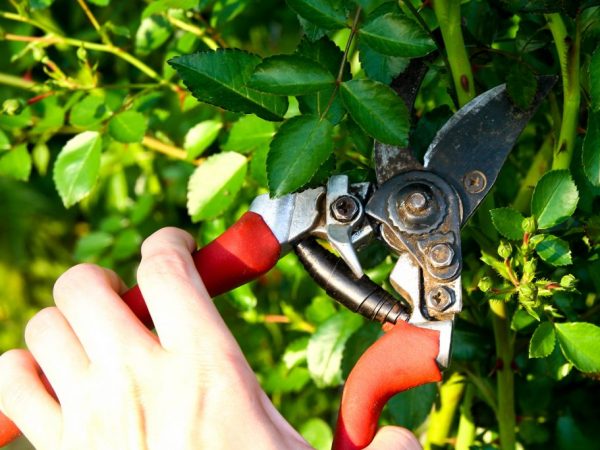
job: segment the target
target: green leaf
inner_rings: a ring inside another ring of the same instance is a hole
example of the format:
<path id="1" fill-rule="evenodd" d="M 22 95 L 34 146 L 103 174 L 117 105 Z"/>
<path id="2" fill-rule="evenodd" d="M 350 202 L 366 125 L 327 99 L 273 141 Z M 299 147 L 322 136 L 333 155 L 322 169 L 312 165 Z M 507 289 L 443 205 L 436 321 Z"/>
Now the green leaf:
<path id="1" fill-rule="evenodd" d="M 394 145 L 406 146 L 408 142 L 408 134 L 410 126 L 409 115 L 405 104 L 391 88 L 381 83 L 369 80 L 352 80 L 341 84 L 340 89 L 342 100 L 352 119 L 367 133 L 383 143 Z"/>
<path id="2" fill-rule="evenodd" d="M 187 152 L 187 159 L 194 159 L 201 155 L 216 139 L 223 125 L 222 122 L 215 120 L 208 120 L 199 123 L 190 129 L 187 133 L 184 140 L 184 148 Z"/>
<path id="3" fill-rule="evenodd" d="M 598 46 L 592 55 L 589 67 L 589 80 L 591 103 L 591 110 L 594 112 L 600 112 L 600 46 Z"/>
<path id="4" fill-rule="evenodd" d="M 236 49 L 226 49 L 181 56 L 169 60 L 169 64 L 176 69 L 188 88 L 198 100 L 236 112 L 240 112 L 249 114 L 253 113 L 264 119 L 273 121 L 282 120 L 288 106 L 287 98 L 259 92 L 250 88 L 246 85 L 260 60 L 258 56 Z"/>
<path id="5" fill-rule="evenodd" d="M 428 383 L 395 395 L 389 400 L 388 405 L 389 410 L 395 423 L 401 423 L 403 427 L 414 430 L 424 423 L 428 416 L 436 400 L 438 389 L 434 383 Z"/>
<path id="6" fill-rule="evenodd" d="M 49 7 L 53 4 L 55 0 L 29 0 L 29 3 L 31 7 L 31 9 L 35 10 L 40 9 L 44 9 Z"/>
<path id="7" fill-rule="evenodd" d="M 308 182 L 333 151 L 332 124 L 327 120 L 311 115 L 301 115 L 288 120 L 280 128 L 272 141 L 267 159 L 267 171 L 270 193 L 275 196 L 281 196 L 296 190 Z"/>
<path id="8" fill-rule="evenodd" d="M 109 122 L 108 130 L 111 136 L 116 140 L 123 143 L 137 143 L 142 141 L 147 128 L 147 121 L 145 116 L 139 112 L 130 110 L 115 115 Z"/>
<path id="9" fill-rule="evenodd" d="M 331 428 L 324 420 L 316 417 L 311 418 L 300 426 L 299 431 L 302 436 L 311 446 L 317 450 L 330 450 L 333 438 L 333 434 Z"/>
<path id="10" fill-rule="evenodd" d="M 6 134 L 0 129 L 0 152 L 3 151 L 8 150 L 11 148 L 11 144 L 10 140 Z"/>
<path id="11" fill-rule="evenodd" d="M 600 327 L 589 323 L 579 322 L 563 323 L 555 325 L 557 338 L 565 358 L 581 371 L 588 373 L 600 373 L 600 353 L 599 349 L 600 335 Z"/>
<path id="12" fill-rule="evenodd" d="M 271 122 L 263 120 L 252 115 L 242 117 L 232 125 L 227 141 L 222 145 L 222 149 L 228 151 L 234 151 L 245 154 L 254 152 L 257 148 L 262 147 L 270 142 L 275 133 L 275 125 Z"/>
<path id="13" fill-rule="evenodd" d="M 114 242 L 112 234 L 102 231 L 95 231 L 97 232 L 92 232 L 80 238 L 77 242 L 74 255 L 76 260 L 82 262 L 90 262 L 97 261 L 104 251 L 110 248 Z"/>
<path id="14" fill-rule="evenodd" d="M 534 248 L 542 260 L 554 266 L 563 266 L 572 264 L 571 253 L 567 242 L 553 235 L 545 235 L 543 240 Z"/>
<path id="15" fill-rule="evenodd" d="M 335 80 L 334 76 L 322 65 L 310 59 L 297 55 L 278 55 L 266 59 L 256 67 L 254 73 L 249 81 L 248 86 L 255 89 L 273 94 L 289 96 L 303 95 L 316 92 L 323 89 L 333 87 Z"/>
<path id="16" fill-rule="evenodd" d="M 363 69 L 369 78 L 387 85 L 397 76 L 407 68 L 410 61 L 408 58 L 384 55 L 374 50 L 364 42 L 359 42 L 359 59 Z"/>
<path id="17" fill-rule="evenodd" d="M 172 27 L 165 17 L 155 15 L 147 18 L 143 19 L 136 33 L 135 40 L 135 49 L 136 53 L 144 57 L 161 46 L 168 40 L 172 32 Z"/>
<path id="18" fill-rule="evenodd" d="M 388 13 L 376 18 L 359 30 L 359 36 L 373 49 L 385 55 L 407 57 L 417 57 L 424 56 L 432 52 L 436 47 L 428 34 L 417 23 L 406 17 L 400 14 L 394 13 Z"/>
<path id="19" fill-rule="evenodd" d="M 339 0 L 286 0 L 289 7 L 301 17 L 325 29 L 336 29 L 346 27 L 346 15 L 343 2 Z"/>
<path id="20" fill-rule="evenodd" d="M 211 156 L 195 170 L 189 181 L 188 188 L 188 199 L 187 204 L 188 212 L 194 222 L 215 218 L 228 208 L 233 202 L 243 183 L 247 168 L 247 161 L 245 157 L 235 152 L 224 152 Z"/>
<path id="21" fill-rule="evenodd" d="M 110 4 L 110 0 L 88 0 L 89 2 L 98 6 L 107 6 Z"/>
<path id="22" fill-rule="evenodd" d="M 106 102 L 103 96 L 92 95 L 88 95 L 79 102 L 74 105 L 70 113 L 70 123 L 74 126 L 88 129 L 97 126 L 108 117 L 110 113 L 106 106 Z"/>
<path id="23" fill-rule="evenodd" d="M 306 363 L 306 357 L 307 349 L 309 338 L 305 336 L 306 337 L 299 338 L 289 343 L 282 357 L 282 360 L 285 366 L 288 370 L 292 369 L 292 368 Z"/>
<path id="24" fill-rule="evenodd" d="M 11 150 L 0 152 L 0 176 L 10 177 L 17 180 L 24 181 L 28 180 L 31 172 L 32 164 L 32 160 L 27 148 L 27 144 L 21 144 Z"/>
<path id="25" fill-rule="evenodd" d="M 498 208 L 490 211 L 492 221 L 495 227 L 502 236 L 512 240 L 522 240 L 524 233 L 521 227 L 521 225 L 524 219 L 523 215 L 517 211 L 508 207 L 503 208 Z"/>
<path id="26" fill-rule="evenodd" d="M 530 340 L 529 353 L 529 358 L 544 358 L 550 355 L 554 349 L 556 340 L 554 328 L 552 322 L 543 322 L 537 327 Z"/>
<path id="27" fill-rule="evenodd" d="M 513 64 L 508 74 L 506 82 L 507 90 L 509 96 L 516 106 L 522 109 L 526 109 L 531 106 L 537 90 L 537 80 L 535 75 L 529 67 L 523 64 Z"/>
<path id="28" fill-rule="evenodd" d="M 584 172 L 587 178 L 593 186 L 600 187 L 600 112 L 591 112 L 590 110 L 588 117 L 587 131 L 583 140 L 582 157 L 582 163 Z M 598 81 L 600 84 L 600 75 Z"/>
<path id="29" fill-rule="evenodd" d="M 555 170 L 546 173 L 538 182 L 534 190 L 531 203 L 531 211 L 536 218 L 539 229 L 544 229 L 552 227 L 566 220 L 574 213 L 579 199 L 578 190 L 568 170 Z"/>
<path id="30" fill-rule="evenodd" d="M 344 348 L 347 341 L 350 337 L 362 324 L 362 318 L 358 315 L 352 313 L 348 311 L 342 311 L 321 324 L 310 338 L 307 351 L 308 368 L 316 385 L 321 388 L 331 386 L 338 386 L 341 382 L 341 366 Z"/>
<path id="31" fill-rule="evenodd" d="M 198 0 L 155 0 L 148 5 L 144 10 L 141 17 L 145 19 L 149 17 L 154 14 L 159 14 L 166 11 L 170 9 L 181 9 L 186 10 L 191 9 L 198 6 Z"/>
<path id="32" fill-rule="evenodd" d="M 299 45 L 296 52 L 303 56 L 312 59 L 328 69 L 333 77 L 337 77 L 341 63 L 343 62 L 342 80 L 346 80 L 351 77 L 348 62 L 343 60 L 343 52 L 330 40 L 326 36 L 315 42 L 310 42 L 304 38 Z M 313 94 L 298 96 L 299 108 L 303 114 L 313 114 L 321 117 L 329 107 L 325 117 L 334 125 L 338 124 L 343 118 L 345 114 L 345 110 L 340 97 L 336 92 L 335 86 L 332 85 L 327 88 Z"/>
<path id="33" fill-rule="evenodd" d="M 102 145 L 102 136 L 97 132 L 87 131 L 77 135 L 67 142 L 60 152 L 54 165 L 53 176 L 55 185 L 65 207 L 68 208 L 86 197 L 95 185 L 99 174 Z"/>

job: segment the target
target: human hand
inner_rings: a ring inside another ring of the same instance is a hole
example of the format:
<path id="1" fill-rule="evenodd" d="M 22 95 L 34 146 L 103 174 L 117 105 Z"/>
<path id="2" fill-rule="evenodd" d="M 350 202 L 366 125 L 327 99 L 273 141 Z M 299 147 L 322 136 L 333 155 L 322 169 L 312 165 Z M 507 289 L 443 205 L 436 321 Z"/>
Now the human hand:
<path id="1" fill-rule="evenodd" d="M 36 448 L 41 449 L 223 449 L 309 449 L 309 445 L 280 415 L 260 387 L 255 376 L 207 293 L 190 256 L 196 245 L 191 236 L 180 230 L 167 227 L 144 241 L 138 276 L 138 282 L 156 327 L 156 335 L 145 328 L 118 296 L 127 289 L 113 272 L 88 264 L 76 266 L 65 273 L 55 284 L 54 295 L 56 306 L 42 310 L 28 323 L 25 336 L 29 350 L 13 350 L 0 355 L 0 410 L 14 421 Z M 387 426 L 379 432 L 368 450 L 420 449 L 418 442 L 407 430 Z M 41 378 L 43 372 L 56 394 L 57 400 L 46 391 Z"/>

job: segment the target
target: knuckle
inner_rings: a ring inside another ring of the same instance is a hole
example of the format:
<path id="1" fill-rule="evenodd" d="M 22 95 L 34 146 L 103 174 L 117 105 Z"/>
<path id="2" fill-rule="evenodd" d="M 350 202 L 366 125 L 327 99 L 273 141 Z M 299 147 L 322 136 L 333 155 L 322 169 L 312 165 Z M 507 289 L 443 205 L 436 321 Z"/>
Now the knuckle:
<path id="1" fill-rule="evenodd" d="M 57 316 L 57 314 L 60 314 L 56 307 L 48 307 L 43 309 L 30 319 L 25 328 L 25 339 L 27 343 L 35 342 L 40 340 L 44 340 L 55 327 Z"/>
<path id="2" fill-rule="evenodd" d="M 142 243 L 141 250 L 142 257 L 150 254 L 167 246 L 182 242 L 189 246 L 194 241 L 191 235 L 185 231 L 175 227 L 165 227 L 155 232 Z"/>
<path id="3" fill-rule="evenodd" d="M 167 247 L 143 257 L 138 269 L 138 279 L 149 279 L 158 277 L 160 278 L 171 277 L 188 278 L 190 274 L 191 258 L 189 254 L 183 252 L 176 248 L 171 247 Z"/>
<path id="4" fill-rule="evenodd" d="M 104 271 L 101 267 L 87 263 L 83 263 L 72 267 L 62 274 L 54 284 L 53 295 L 55 302 L 58 306 L 64 304 L 74 297 L 72 293 L 77 293 L 100 281 L 106 282 L 106 277 Z"/>

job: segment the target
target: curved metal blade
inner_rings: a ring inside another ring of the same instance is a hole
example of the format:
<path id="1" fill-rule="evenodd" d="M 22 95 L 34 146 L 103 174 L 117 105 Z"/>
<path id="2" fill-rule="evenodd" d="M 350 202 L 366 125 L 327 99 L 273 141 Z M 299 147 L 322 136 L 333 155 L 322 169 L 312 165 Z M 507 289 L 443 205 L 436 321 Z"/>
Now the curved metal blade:
<path id="1" fill-rule="evenodd" d="M 445 178 L 458 191 L 463 207 L 463 226 L 490 190 L 497 178 L 499 172 L 520 134 L 556 81 L 556 77 L 538 77 L 538 90 L 530 108 L 522 111 L 510 101 L 505 85 L 498 86 L 480 95 L 459 110 L 440 130 L 429 147 L 424 158 L 424 166 Z"/>

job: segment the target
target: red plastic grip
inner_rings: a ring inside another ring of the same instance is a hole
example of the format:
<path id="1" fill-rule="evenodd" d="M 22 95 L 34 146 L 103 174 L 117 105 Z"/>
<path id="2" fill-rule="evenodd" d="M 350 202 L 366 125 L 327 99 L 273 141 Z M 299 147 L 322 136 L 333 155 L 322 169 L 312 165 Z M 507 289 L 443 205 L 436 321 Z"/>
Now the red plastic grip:
<path id="1" fill-rule="evenodd" d="M 348 377 L 344 388 L 333 446 L 333 450 L 359 450 L 369 445 L 376 434 L 379 417 L 386 402 L 395 394 L 430 382 L 440 381 L 442 376 L 435 360 L 439 351 L 439 332 L 414 326 L 404 322 L 399 322 L 371 346 L 360 358 Z"/>
<path id="2" fill-rule="evenodd" d="M 252 212 L 246 212 L 237 222 L 211 243 L 193 253 L 193 259 L 196 267 L 203 280 L 208 292 L 212 296 L 216 296 L 233 289 L 261 276 L 273 267 L 279 259 L 281 248 L 279 242 L 261 216 Z M 147 327 L 152 328 L 152 320 L 138 286 L 134 286 L 121 297 L 134 313 Z M 20 435 L 18 428 L 7 417 L 0 413 L 0 448 L 9 443 Z"/>

